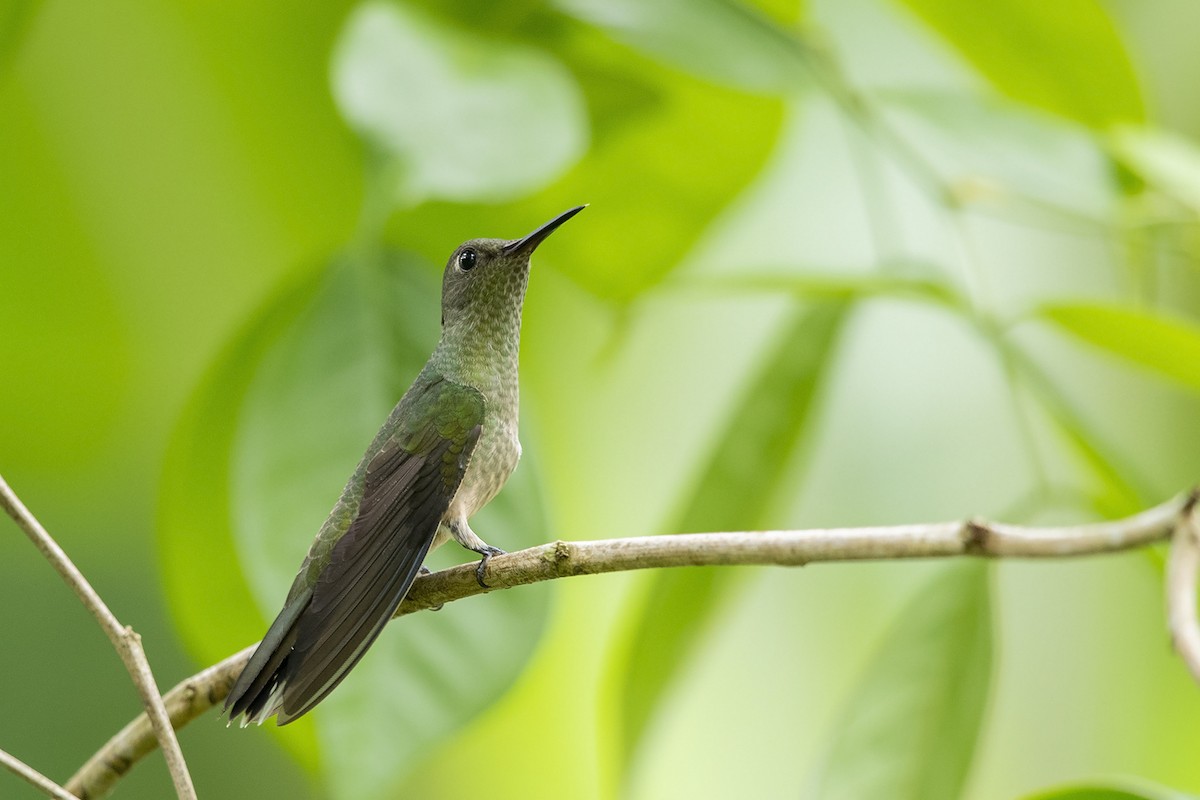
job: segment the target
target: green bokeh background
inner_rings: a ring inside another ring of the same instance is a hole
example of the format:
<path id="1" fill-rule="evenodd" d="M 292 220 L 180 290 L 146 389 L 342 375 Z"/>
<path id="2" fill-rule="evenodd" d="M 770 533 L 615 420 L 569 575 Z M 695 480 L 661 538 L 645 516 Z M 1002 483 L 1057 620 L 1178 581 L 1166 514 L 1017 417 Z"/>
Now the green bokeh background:
<path id="1" fill-rule="evenodd" d="M 981 514 L 1022 522 L 1069 522 L 1128 514 L 1186 488 L 1200 476 L 1200 51 L 1194 46 L 1200 11 L 1185 0 L 961 3 L 948 0 L 704 0 L 320 4 L 12 0 L 0 5 L 0 472 L 66 549 L 121 620 L 137 628 L 164 689 L 259 636 L 341 480 L 437 335 L 437 272 L 452 247 L 472 235 L 517 237 L 572 204 L 592 204 L 538 252 L 526 307 L 522 362 L 524 460 L 518 482 L 477 529 L 502 548 L 548 539 L 927 521 Z M 201 798 L 584 797 L 1015 798 L 1064 790 L 1062 797 L 1162 797 L 1200 794 L 1200 692 L 1170 651 L 1161 606 L 1161 552 L 1054 563 L 817 565 L 803 570 L 736 569 L 578 579 L 464 602 L 394 626 L 358 671 L 311 719 L 280 732 L 229 730 L 210 712 L 180 734 Z M 137 711 L 137 697 L 102 633 L 14 526 L 0 522 L 0 747 L 62 781 Z M 116 798 L 170 797 L 166 768 L 154 753 L 117 787 Z M 5 772 L 0 797 L 34 796 Z"/>

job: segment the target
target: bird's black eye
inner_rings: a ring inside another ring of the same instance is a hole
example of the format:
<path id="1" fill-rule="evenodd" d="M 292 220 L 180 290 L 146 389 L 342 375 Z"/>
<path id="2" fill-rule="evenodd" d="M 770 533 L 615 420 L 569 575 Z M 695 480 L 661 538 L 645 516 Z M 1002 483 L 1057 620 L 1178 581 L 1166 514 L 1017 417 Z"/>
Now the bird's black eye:
<path id="1" fill-rule="evenodd" d="M 471 249 L 466 249 L 458 256 L 458 267 L 464 272 L 469 271 L 475 267 L 477 256 L 475 250 Z"/>

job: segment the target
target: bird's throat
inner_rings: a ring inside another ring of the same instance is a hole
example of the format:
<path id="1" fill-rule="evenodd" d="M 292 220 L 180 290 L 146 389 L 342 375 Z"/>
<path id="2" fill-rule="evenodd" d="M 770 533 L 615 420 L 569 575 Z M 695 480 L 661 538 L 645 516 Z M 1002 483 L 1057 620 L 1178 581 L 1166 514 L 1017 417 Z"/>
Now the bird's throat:
<path id="1" fill-rule="evenodd" d="M 520 318 L 519 311 L 506 321 L 494 318 L 464 321 L 458 325 L 446 328 L 430 360 L 438 372 L 451 380 L 478 389 L 491 404 L 506 404 L 507 395 L 516 391 L 518 380 L 520 334 Z"/>

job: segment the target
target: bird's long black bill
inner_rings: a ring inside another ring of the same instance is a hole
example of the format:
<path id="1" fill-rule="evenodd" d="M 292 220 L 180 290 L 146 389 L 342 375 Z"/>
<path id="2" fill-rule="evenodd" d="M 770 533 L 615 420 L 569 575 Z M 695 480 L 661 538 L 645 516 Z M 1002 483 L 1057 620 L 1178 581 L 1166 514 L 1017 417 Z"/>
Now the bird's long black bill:
<path id="1" fill-rule="evenodd" d="M 508 243 L 504 248 L 508 253 L 516 253 L 531 254 L 539 244 L 565 222 L 584 209 L 587 205 L 581 205 L 565 212 L 541 226 L 526 236 Z"/>

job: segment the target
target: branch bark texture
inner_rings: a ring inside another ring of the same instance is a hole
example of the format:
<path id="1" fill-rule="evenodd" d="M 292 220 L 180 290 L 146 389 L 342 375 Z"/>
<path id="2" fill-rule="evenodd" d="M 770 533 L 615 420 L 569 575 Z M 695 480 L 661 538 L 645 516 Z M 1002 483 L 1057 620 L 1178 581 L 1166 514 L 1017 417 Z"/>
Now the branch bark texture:
<path id="1" fill-rule="evenodd" d="M 1194 509 L 1193 495 L 1189 493 L 1123 520 L 1074 526 L 1033 528 L 974 520 L 933 524 L 813 530 L 684 534 L 575 542 L 559 541 L 491 558 L 485 574 L 486 590 L 477 583 L 474 562 L 418 577 L 396 613 L 397 617 L 491 591 L 572 576 L 669 567 L 731 565 L 767 565 L 798 566 L 818 562 L 907 559 L 964 556 L 996 558 L 1057 558 L 1129 550 L 1169 540 Z M 116 734 L 65 785 L 82 800 L 101 798 L 142 757 L 154 748 L 156 740 L 144 714 Z M 173 726 L 181 727 L 224 699 L 256 646 L 252 645 L 180 683 L 164 696 Z"/>

